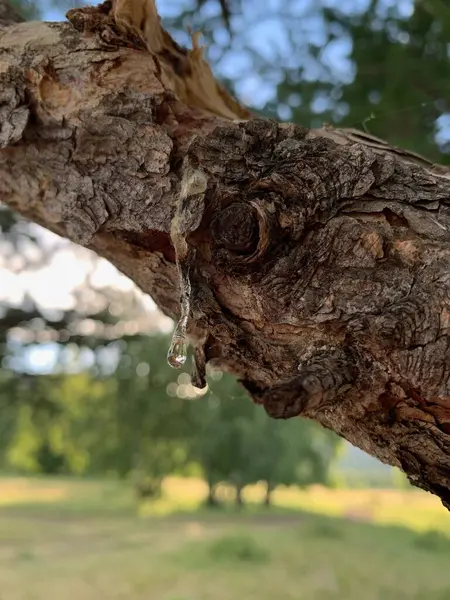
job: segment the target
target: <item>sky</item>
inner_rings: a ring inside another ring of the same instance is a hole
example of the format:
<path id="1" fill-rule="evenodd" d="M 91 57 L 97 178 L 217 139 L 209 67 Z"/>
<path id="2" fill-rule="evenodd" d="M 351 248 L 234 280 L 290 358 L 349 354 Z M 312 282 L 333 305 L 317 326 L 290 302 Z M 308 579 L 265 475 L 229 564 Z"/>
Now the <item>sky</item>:
<path id="1" fill-rule="evenodd" d="M 19 305 L 23 300 L 27 293 L 42 307 L 68 310 L 74 307 L 72 291 L 82 285 L 89 274 L 92 283 L 97 287 L 105 287 L 112 283 L 117 288 L 126 292 L 132 289 L 134 284 L 127 278 L 123 276 L 107 261 L 94 256 L 91 252 L 75 245 L 38 226 L 33 226 L 33 232 L 44 247 L 49 256 L 48 262 L 41 268 L 29 269 L 21 269 L 21 263 L 17 264 L 17 270 L 11 270 L 11 260 L 7 254 L 0 255 L 0 302 L 8 301 Z"/>

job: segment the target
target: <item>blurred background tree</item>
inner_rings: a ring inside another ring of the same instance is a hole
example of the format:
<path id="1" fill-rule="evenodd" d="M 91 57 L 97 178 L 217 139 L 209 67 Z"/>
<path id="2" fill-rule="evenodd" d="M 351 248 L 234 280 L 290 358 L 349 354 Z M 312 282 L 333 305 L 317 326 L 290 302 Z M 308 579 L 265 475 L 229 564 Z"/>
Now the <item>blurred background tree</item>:
<path id="1" fill-rule="evenodd" d="M 106 262 L 0 208 L 0 361 L 0 467 L 3 471 L 109 476 L 131 480 L 139 497 L 158 497 L 164 477 L 174 473 L 201 473 L 209 488 L 208 503 L 218 504 L 217 486 L 224 481 L 234 488 L 237 505 L 243 503 L 243 490 L 247 484 L 264 481 L 267 505 L 276 485 L 304 485 L 327 482 L 340 444 L 336 436 L 306 421 L 271 422 L 261 409 L 251 404 L 233 378 L 212 371 L 207 394 L 199 394 L 190 384 L 188 374 L 172 372 L 165 362 L 170 322 L 158 312 L 152 302 Z M 174 0 L 158 3 L 166 26 L 179 42 L 189 46 L 188 28 L 202 31 L 212 69 L 255 113 L 308 126 L 319 126 L 326 122 L 358 128 L 443 163 L 449 162 L 450 139 L 449 84 L 450 8 L 440 0 L 313 0 Z M 64 11 L 77 2 L 12 0 L 24 18 L 62 19 Z M 347 483 L 358 480 L 362 471 L 373 474 L 372 484 L 389 481 L 391 472 L 352 450 L 345 476 Z"/>

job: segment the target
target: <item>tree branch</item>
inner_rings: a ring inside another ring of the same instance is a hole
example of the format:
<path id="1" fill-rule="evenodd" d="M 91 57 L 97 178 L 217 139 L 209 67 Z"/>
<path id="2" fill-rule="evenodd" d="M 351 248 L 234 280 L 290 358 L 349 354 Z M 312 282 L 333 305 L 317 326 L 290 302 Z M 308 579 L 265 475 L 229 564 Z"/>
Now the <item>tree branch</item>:
<path id="1" fill-rule="evenodd" d="M 147 291 L 167 314 L 178 317 L 181 273 L 185 326 L 195 353 L 195 378 L 201 385 L 207 361 L 235 373 L 252 395 L 273 417 L 284 418 L 300 415 L 315 419 L 386 463 L 402 467 L 412 482 L 440 496 L 446 506 L 450 505 L 450 278 L 447 271 L 450 258 L 450 182 L 447 170 L 359 132 L 327 128 L 314 130 L 252 118 L 215 81 L 197 45 L 189 52 L 179 48 L 162 29 L 152 2 L 119 0 L 114 4 L 68 12 L 71 24 L 19 24 L 0 32 L 0 199 L 25 216 L 103 255 Z"/>

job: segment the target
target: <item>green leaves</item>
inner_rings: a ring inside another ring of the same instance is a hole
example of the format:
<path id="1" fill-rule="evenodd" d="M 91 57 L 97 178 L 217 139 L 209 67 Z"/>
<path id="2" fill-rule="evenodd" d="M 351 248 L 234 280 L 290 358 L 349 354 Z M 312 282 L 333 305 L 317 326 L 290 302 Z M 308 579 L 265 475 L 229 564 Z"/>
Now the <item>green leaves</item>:
<path id="1" fill-rule="evenodd" d="M 270 419 L 261 408 L 251 403 L 238 383 L 230 376 L 224 375 L 220 381 L 211 383 L 211 394 L 208 398 L 192 401 L 191 406 L 191 418 L 194 424 L 192 429 L 198 432 L 193 441 L 193 459 L 201 464 L 205 478 L 213 486 L 220 482 L 228 482 L 239 490 L 246 485 L 260 481 L 266 482 L 268 493 L 279 484 L 289 485 L 293 484 L 304 485 L 316 482 L 326 483 L 329 464 L 337 449 L 338 437 L 308 421 L 297 419 L 283 421 Z"/>

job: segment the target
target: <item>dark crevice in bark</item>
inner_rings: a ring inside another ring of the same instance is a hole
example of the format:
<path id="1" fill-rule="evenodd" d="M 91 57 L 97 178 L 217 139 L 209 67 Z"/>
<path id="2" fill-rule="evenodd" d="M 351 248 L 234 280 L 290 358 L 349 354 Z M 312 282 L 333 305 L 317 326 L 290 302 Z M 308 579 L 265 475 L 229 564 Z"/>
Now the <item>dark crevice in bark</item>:
<path id="1" fill-rule="evenodd" d="M 149 230 L 141 234 L 134 232 L 121 231 L 116 231 L 115 235 L 131 246 L 135 246 L 144 251 L 161 253 L 167 261 L 174 263 L 176 262 L 175 250 L 168 234 L 163 232 L 153 230 Z"/>

